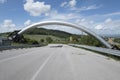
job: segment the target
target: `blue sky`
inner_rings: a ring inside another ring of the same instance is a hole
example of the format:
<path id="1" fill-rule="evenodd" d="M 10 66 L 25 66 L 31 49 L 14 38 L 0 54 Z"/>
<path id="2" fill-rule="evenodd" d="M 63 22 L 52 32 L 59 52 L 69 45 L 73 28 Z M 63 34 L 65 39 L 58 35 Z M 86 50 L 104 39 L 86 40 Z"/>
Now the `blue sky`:
<path id="1" fill-rule="evenodd" d="M 120 35 L 120 0 L 81 0 L 0 0 L 0 32 L 5 32 L 12 31 L 16 29 L 20 29 L 36 22 L 38 22 L 48 20 L 57 20 L 71 22 L 77 24 L 82 25 L 86 27 L 99 34 L 119 35 Z M 69 29 L 63 27 L 63 29 L 77 33 L 77 31 Z M 57 27 L 55 27 L 55 29 L 60 29 Z"/>

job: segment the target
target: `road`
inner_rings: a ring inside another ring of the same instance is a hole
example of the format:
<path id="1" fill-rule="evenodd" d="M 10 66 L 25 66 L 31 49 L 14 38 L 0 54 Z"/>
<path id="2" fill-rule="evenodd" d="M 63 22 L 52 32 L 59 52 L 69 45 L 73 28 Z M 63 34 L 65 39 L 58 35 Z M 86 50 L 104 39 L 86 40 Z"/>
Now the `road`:
<path id="1" fill-rule="evenodd" d="M 67 45 L 63 45 L 63 47 L 57 46 L 59 47 L 55 47 L 59 44 L 52 44 L 44 47 L 30 48 L 24 49 L 20 49 L 14 50 L 16 49 L 11 50 L 7 50 L 2 52 L 0 52 L 0 80 L 120 80 L 120 62 L 104 56 L 88 51 L 79 48 L 75 48 Z"/>

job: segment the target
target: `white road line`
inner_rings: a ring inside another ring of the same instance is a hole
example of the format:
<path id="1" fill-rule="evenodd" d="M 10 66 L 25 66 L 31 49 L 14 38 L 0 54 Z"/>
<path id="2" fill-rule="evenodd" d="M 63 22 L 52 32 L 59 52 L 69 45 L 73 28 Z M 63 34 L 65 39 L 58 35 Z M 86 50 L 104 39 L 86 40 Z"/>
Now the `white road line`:
<path id="1" fill-rule="evenodd" d="M 55 54 L 53 52 L 44 62 L 37 71 L 33 76 L 31 79 L 31 80 L 35 80 L 38 75 L 44 67 L 48 62 L 50 58 Z"/>

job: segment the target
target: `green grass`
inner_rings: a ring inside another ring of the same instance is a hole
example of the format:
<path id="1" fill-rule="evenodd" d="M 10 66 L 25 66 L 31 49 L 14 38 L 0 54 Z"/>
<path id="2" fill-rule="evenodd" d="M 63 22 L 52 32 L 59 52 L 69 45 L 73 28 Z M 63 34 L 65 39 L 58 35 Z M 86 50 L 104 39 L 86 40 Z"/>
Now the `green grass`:
<path id="1" fill-rule="evenodd" d="M 51 37 L 53 39 L 53 43 L 65 43 L 65 38 L 61 38 L 50 35 L 32 35 L 24 34 L 24 37 L 27 38 L 32 39 L 30 40 L 35 40 L 39 42 L 40 42 L 41 38 L 42 40 L 43 38 L 46 43 L 46 38 L 49 37 Z"/>

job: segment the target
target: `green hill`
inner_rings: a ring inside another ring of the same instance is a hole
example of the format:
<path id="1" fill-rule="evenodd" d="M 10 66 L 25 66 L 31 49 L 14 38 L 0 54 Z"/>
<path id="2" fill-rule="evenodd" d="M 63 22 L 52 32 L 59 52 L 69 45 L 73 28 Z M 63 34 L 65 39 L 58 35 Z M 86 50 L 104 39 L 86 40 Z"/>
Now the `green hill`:
<path id="1" fill-rule="evenodd" d="M 39 35 L 50 35 L 62 38 L 65 38 L 71 36 L 72 34 L 62 31 L 49 29 L 39 28 L 34 28 L 30 30 L 23 33 L 26 34 Z"/>

